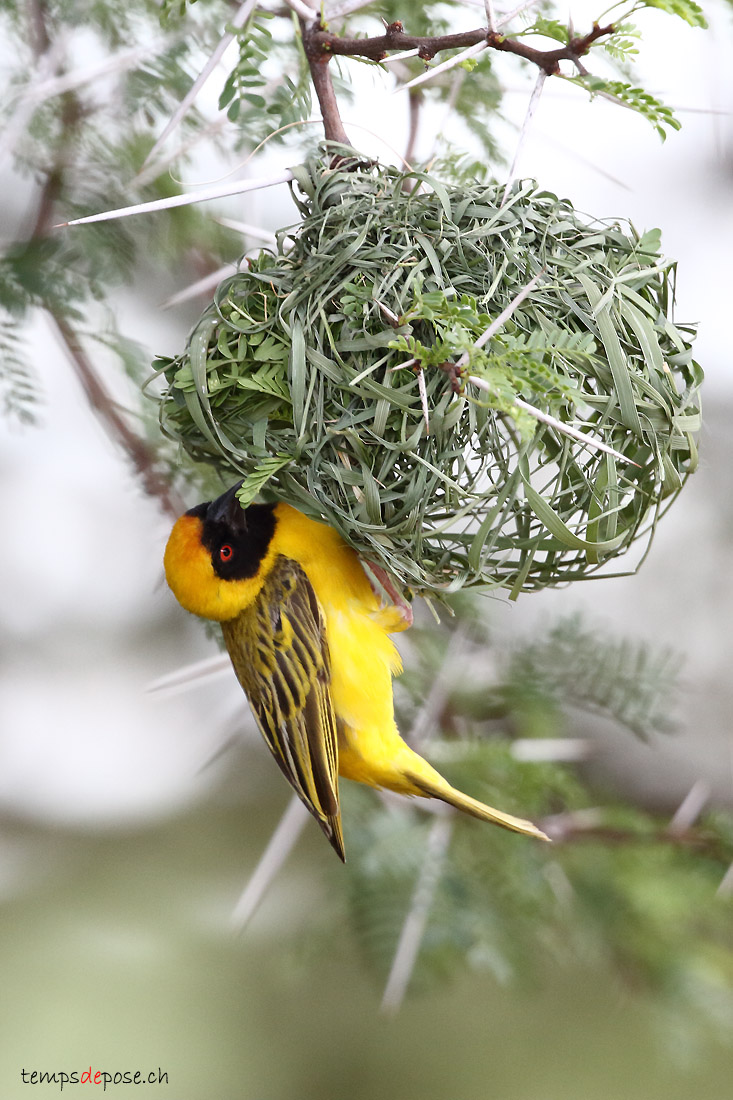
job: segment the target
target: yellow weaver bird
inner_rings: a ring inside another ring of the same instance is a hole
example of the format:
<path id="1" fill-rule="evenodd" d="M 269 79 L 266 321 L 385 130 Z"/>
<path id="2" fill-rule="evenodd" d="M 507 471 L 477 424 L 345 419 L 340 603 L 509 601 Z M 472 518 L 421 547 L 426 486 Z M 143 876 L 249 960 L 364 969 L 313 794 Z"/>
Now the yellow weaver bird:
<path id="1" fill-rule="evenodd" d="M 403 741 L 394 722 L 392 676 L 402 671 L 400 656 L 388 635 L 409 625 L 398 607 L 382 607 L 356 554 L 332 528 L 310 519 L 285 503 L 239 506 L 236 485 L 216 500 L 196 506 L 175 521 L 164 558 L 167 582 L 180 604 L 192 613 L 221 623 L 224 640 L 238 679 L 247 696 L 260 729 L 281 770 L 343 860 L 344 850 L 338 788 L 338 776 L 408 795 L 437 798 L 473 816 L 523 834 L 548 839 L 534 824 L 491 808 L 457 790 Z"/>

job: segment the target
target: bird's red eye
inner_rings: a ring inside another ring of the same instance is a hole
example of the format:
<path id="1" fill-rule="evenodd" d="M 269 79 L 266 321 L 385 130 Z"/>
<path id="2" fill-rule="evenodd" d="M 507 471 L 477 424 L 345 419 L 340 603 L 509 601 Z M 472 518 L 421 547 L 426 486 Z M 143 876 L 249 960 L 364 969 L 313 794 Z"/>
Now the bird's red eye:
<path id="1" fill-rule="evenodd" d="M 233 547 L 229 544 L 225 544 L 220 547 L 219 554 L 220 560 L 223 562 L 227 562 L 231 560 L 233 556 Z"/>

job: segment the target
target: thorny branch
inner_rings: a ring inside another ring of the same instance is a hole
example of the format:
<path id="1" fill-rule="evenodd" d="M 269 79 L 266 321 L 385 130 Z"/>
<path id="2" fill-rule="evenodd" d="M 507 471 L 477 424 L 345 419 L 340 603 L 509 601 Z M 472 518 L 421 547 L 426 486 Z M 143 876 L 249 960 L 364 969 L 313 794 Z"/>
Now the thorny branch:
<path id="1" fill-rule="evenodd" d="M 350 142 L 342 123 L 333 85 L 327 66 L 330 58 L 318 45 L 311 47 L 313 30 L 318 24 L 309 26 L 301 19 L 301 29 L 304 46 L 310 69 L 312 80 L 321 109 L 326 140 L 349 146 Z"/>
<path id="2" fill-rule="evenodd" d="M 389 24 L 382 35 L 364 38 L 341 37 L 332 33 L 317 19 L 309 24 L 301 19 L 300 24 L 304 49 L 321 109 L 326 139 L 344 144 L 350 144 L 342 123 L 328 67 L 329 60 L 334 56 L 354 56 L 376 61 L 384 60 L 392 52 L 417 50 L 417 56 L 427 63 L 440 51 L 462 49 L 485 42 L 488 48 L 513 54 L 534 64 L 548 76 L 559 74 L 561 61 L 570 61 L 581 71 L 580 58 L 587 53 L 595 41 L 614 32 L 614 24 L 602 26 L 596 23 L 590 32 L 581 36 L 570 35 L 567 44 L 551 50 L 539 50 L 518 39 L 508 38 L 498 32 L 485 27 L 459 33 L 431 36 L 415 36 L 405 33 L 402 22 L 397 21 Z"/>
<path id="3" fill-rule="evenodd" d="M 599 26 L 595 24 L 590 32 L 582 36 L 572 36 L 566 45 L 552 50 L 543 51 L 484 27 L 465 32 L 438 36 L 413 36 L 405 33 L 401 22 L 390 23 L 383 35 L 367 38 L 347 38 L 336 36 L 316 22 L 306 29 L 304 42 L 308 58 L 323 61 L 334 55 L 363 57 L 376 61 L 382 60 L 392 51 L 418 50 L 418 57 L 429 62 L 437 53 L 447 49 L 462 49 L 485 41 L 489 48 L 512 53 L 535 64 L 549 75 L 558 74 L 560 61 L 567 60 L 573 62 L 585 55 L 596 40 L 614 33 L 614 25 Z"/>

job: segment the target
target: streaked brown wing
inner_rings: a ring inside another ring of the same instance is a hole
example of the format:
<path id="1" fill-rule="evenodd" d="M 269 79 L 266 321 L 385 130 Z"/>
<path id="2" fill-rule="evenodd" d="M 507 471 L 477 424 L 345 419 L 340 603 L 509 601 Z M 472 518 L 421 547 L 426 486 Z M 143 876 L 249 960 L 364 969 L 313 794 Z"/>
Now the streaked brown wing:
<path id="1" fill-rule="evenodd" d="M 337 725 L 330 694 L 330 665 L 323 612 L 305 572 L 296 561 L 280 555 L 255 602 L 234 620 L 222 623 L 224 639 L 238 679 L 248 697 L 260 730 L 285 776 L 317 821 L 340 857 L 344 856 L 338 789 Z"/>

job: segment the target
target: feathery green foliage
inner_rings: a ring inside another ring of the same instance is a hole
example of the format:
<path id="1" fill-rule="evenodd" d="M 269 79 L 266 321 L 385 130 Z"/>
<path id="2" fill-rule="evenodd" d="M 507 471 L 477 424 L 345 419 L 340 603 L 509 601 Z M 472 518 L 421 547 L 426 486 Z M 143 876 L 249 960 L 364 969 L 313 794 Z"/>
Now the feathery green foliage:
<path id="1" fill-rule="evenodd" d="M 139 384 L 145 371 L 146 351 L 133 345 L 138 332 L 120 333 L 110 303 L 121 286 L 136 279 L 161 281 L 166 266 L 196 260 L 216 264 L 239 250 L 239 237 L 218 225 L 210 214 L 188 208 L 147 220 L 111 221 L 79 231 L 54 229 L 55 223 L 181 190 L 162 168 L 144 183 L 136 178 L 160 128 L 191 85 L 189 69 L 196 65 L 218 15 L 212 4 L 207 17 L 186 35 L 161 36 L 159 7 L 148 0 L 137 0 L 120 8 L 102 4 L 80 6 L 67 4 L 39 8 L 34 17 L 17 19 L 14 3 L 3 6 L 0 22 L 9 49 L 23 62 L 0 108 L 7 168 L 11 163 L 36 208 L 36 218 L 17 218 L 18 237 L 6 243 L 0 256 L 0 309 L 13 320 L 2 345 L 2 384 L 8 410 L 26 420 L 41 382 L 24 357 L 23 330 L 38 319 L 41 310 L 68 323 L 84 345 L 96 337 L 120 354 L 120 364 Z M 202 117 L 194 109 L 183 123 L 189 137 L 204 129 Z M 113 65 L 121 51 L 140 49 L 137 63 Z M 71 47 L 76 31 L 84 41 L 75 55 Z M 63 74 L 59 88 L 44 90 Z M 45 35 L 54 46 L 43 53 Z M 106 79 L 109 86 L 100 92 L 99 82 Z M 110 65 L 111 75 L 105 75 L 104 62 Z M 44 71 L 53 60 L 55 70 Z"/>
<path id="2" fill-rule="evenodd" d="M 643 0 L 631 9 L 635 11 L 641 8 L 656 8 L 672 15 L 679 17 L 693 27 L 705 28 L 708 24 L 702 8 L 693 0 Z"/>
<path id="3" fill-rule="evenodd" d="M 589 91 L 591 97 L 601 94 L 608 98 L 614 99 L 625 106 L 631 108 L 651 123 L 662 140 L 666 139 L 668 129 L 679 130 L 681 125 L 671 110 L 649 93 L 642 89 L 618 80 L 608 80 L 592 74 L 582 74 L 582 75 L 567 79 Z M 621 49 L 620 43 L 616 48 Z M 628 48 L 624 51 L 628 54 Z"/>
<path id="4" fill-rule="evenodd" d="M 489 659 L 491 636 L 476 602 L 464 597 L 454 605 L 458 617 L 449 626 L 412 631 L 414 648 L 397 695 L 399 722 L 407 731 L 443 668 L 450 636 L 460 629 L 464 642 L 439 710 L 433 713 L 429 741 L 421 747 L 453 783 L 492 805 L 529 815 L 551 833 L 553 846 L 530 843 L 453 814 L 449 847 L 440 867 L 409 990 L 415 994 L 444 981 L 463 965 L 489 974 L 497 982 L 536 980 L 548 959 L 564 962 L 579 958 L 593 971 L 613 966 L 623 982 L 656 995 L 660 1020 L 699 1039 L 707 1032 L 723 1039 L 733 1022 L 733 944 L 730 934 L 732 896 L 716 892 L 733 858 L 730 816 L 712 813 L 680 835 L 668 830 L 665 818 L 603 797 L 600 806 L 574 766 L 515 753 L 510 732 L 527 735 L 527 691 L 533 693 L 532 709 L 545 723 L 530 722 L 539 747 L 563 727 L 562 708 L 583 706 L 647 735 L 671 724 L 674 711 L 669 654 L 641 644 L 597 637 L 583 621 L 568 621 L 527 642 L 519 641 L 511 655 Z M 346 867 L 349 912 L 366 960 L 384 983 L 424 864 L 429 855 L 428 838 L 433 818 L 416 803 L 380 807 L 374 796 L 349 784 L 343 789 L 349 860 Z M 605 662 L 610 678 L 623 676 L 631 703 L 625 710 L 615 691 L 606 692 L 589 669 Z M 577 671 L 577 691 L 565 691 Z"/>
<path id="5" fill-rule="evenodd" d="M 0 320 L 0 394 L 5 414 L 22 423 L 29 424 L 35 422 L 35 408 L 37 400 L 36 382 L 24 351 L 21 331 L 17 321 L 10 318 Z"/>
<path id="6" fill-rule="evenodd" d="M 518 647 L 513 654 L 507 673 L 507 687 L 521 708 L 525 704 L 529 684 L 533 697 L 543 700 L 543 706 L 553 699 L 556 706 L 575 705 L 608 715 L 640 737 L 646 737 L 652 732 L 669 732 L 671 703 L 678 689 L 682 660 L 680 655 L 668 649 L 655 648 L 640 640 L 631 638 L 607 639 L 586 625 L 577 613 L 555 622 L 544 636 Z"/>

